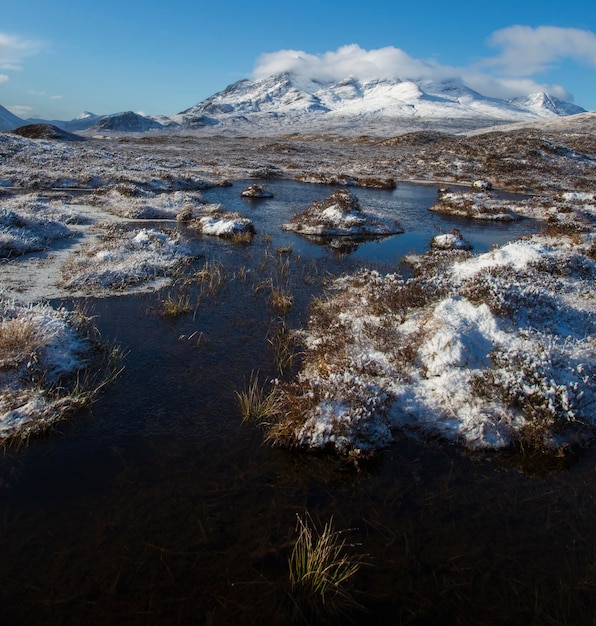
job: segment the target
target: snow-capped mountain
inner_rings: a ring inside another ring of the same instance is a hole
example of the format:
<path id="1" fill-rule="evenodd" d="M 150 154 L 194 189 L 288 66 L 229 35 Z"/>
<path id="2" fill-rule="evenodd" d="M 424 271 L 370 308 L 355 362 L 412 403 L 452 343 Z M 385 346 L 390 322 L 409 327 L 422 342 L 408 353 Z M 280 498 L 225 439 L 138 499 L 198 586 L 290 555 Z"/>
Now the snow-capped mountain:
<path id="1" fill-rule="evenodd" d="M 335 82 L 325 82 L 300 78 L 290 73 L 283 73 L 254 81 L 242 80 L 179 114 L 171 117 L 184 128 L 193 129 L 210 126 L 219 131 L 258 132 L 272 133 L 299 131 L 343 131 L 357 133 L 366 133 L 381 129 L 391 132 L 402 129 L 434 128 L 438 130 L 466 130 L 494 124 L 516 122 L 584 112 L 581 107 L 560 101 L 548 94 L 537 94 L 509 101 L 484 96 L 456 81 L 403 81 L 397 78 L 366 81 L 350 78 Z"/>
<path id="2" fill-rule="evenodd" d="M 543 113 L 548 110 L 558 116 L 566 116 L 586 112 L 583 108 L 572 103 L 561 101 L 547 93 L 541 92 L 524 97 L 520 97 L 510 100 L 511 103 L 537 112 L 540 117 L 548 117 Z"/>
<path id="3" fill-rule="evenodd" d="M 7 109 L 0 105 L 0 131 L 5 131 L 12 130 L 27 123 L 24 120 L 13 114 Z"/>
<path id="4" fill-rule="evenodd" d="M 169 131 L 261 135 L 275 135 L 295 132 L 336 133 L 346 135 L 394 135 L 425 129 L 451 133 L 466 132 L 493 126 L 573 115 L 585 111 L 581 107 L 559 100 L 547 93 L 539 93 L 507 100 L 487 97 L 469 88 L 457 80 L 446 81 L 382 79 L 364 81 L 351 77 L 338 81 L 325 81 L 306 78 L 286 72 L 256 80 L 241 80 L 177 115 L 169 116 L 145 116 L 130 111 L 101 116 L 86 112 L 69 121 L 52 120 L 50 123 L 66 131 L 103 134 L 132 132 L 136 133 Z M 44 123 L 44 120 L 22 120 L 0 106 L 0 130 L 11 130 L 26 123 Z"/>

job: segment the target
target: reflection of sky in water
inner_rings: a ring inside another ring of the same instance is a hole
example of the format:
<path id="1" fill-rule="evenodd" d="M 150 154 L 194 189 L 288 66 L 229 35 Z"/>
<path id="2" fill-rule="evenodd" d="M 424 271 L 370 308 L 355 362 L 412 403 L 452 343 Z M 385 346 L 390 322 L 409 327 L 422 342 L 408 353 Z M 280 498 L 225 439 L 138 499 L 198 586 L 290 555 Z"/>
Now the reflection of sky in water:
<path id="1" fill-rule="evenodd" d="M 384 213 L 399 220 L 406 233 L 377 240 L 360 243 L 351 253 L 352 257 L 375 262 L 392 262 L 409 253 L 422 253 L 428 250 L 432 236 L 459 228 L 463 236 L 473 244 L 475 253 L 485 252 L 495 245 L 501 245 L 522 236 L 539 230 L 539 223 L 533 220 L 523 219 L 514 223 L 479 221 L 440 215 L 427 210 L 437 199 L 437 186 L 418 185 L 402 183 L 394 190 L 351 188 L 352 192 L 358 197 L 363 208 Z M 236 182 L 232 187 L 207 190 L 203 194 L 208 201 L 222 204 L 224 209 L 237 211 L 253 220 L 258 233 L 267 233 L 274 238 L 273 245 L 278 246 L 290 245 L 301 254 L 308 257 L 321 257 L 323 243 L 309 240 L 297 234 L 284 232 L 279 229 L 291 216 L 307 207 L 315 199 L 322 200 L 338 187 L 307 184 L 292 181 L 271 181 L 266 184 L 275 196 L 270 199 L 246 199 L 240 197 L 240 193 L 250 182 Z"/>

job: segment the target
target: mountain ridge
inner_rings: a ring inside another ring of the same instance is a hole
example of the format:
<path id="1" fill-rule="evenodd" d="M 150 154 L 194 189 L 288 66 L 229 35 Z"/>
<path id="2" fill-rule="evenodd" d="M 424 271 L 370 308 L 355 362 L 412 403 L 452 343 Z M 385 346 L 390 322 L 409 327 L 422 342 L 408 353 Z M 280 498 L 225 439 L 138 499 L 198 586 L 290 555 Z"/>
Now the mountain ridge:
<path id="1" fill-rule="evenodd" d="M 24 121 L 0 106 L 0 130 L 13 130 L 21 125 L 35 123 L 50 123 L 66 131 L 90 134 L 174 132 L 277 135 L 298 132 L 387 135 L 420 130 L 432 130 L 451 133 L 472 131 L 486 127 L 567 116 L 585 112 L 583 108 L 571 103 L 562 101 L 545 92 L 505 100 L 482 95 L 455 79 L 439 81 L 425 80 L 402 80 L 396 77 L 362 81 L 352 75 L 336 81 L 302 77 L 287 71 L 256 80 L 242 79 L 179 113 L 168 116 L 147 116 L 129 111 L 107 115 L 98 115 L 85 111 L 71 121 L 30 119 Z"/>
<path id="2" fill-rule="evenodd" d="M 559 100 L 547 93 L 532 94 L 523 98 L 505 100 L 484 96 L 457 81 L 403 81 L 398 78 L 363 81 L 350 76 L 339 81 L 320 81 L 297 77 L 289 71 L 254 81 L 244 79 L 230 85 L 221 91 L 178 114 L 170 117 L 183 129 L 214 128 L 224 131 L 246 131 L 252 128 L 273 133 L 284 130 L 324 131 L 326 126 L 330 130 L 349 127 L 350 119 L 355 127 L 364 125 L 374 127 L 383 122 L 391 122 L 411 130 L 431 127 L 438 130 L 451 130 L 459 125 L 463 130 L 501 123 L 511 123 L 585 112 L 583 108 Z"/>

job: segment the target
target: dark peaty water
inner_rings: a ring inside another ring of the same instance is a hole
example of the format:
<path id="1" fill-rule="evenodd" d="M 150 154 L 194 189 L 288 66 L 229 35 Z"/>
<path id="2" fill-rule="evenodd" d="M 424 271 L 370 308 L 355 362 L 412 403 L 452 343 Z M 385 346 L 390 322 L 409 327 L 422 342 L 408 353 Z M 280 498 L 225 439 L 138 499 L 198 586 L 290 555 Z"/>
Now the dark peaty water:
<path id="1" fill-rule="evenodd" d="M 160 302 L 177 288 L 157 294 L 89 300 L 89 309 L 105 339 L 118 342 L 128 353 L 123 374 L 101 394 L 93 408 L 58 426 L 49 436 L 20 449 L 7 449 L 0 460 L 0 624 L 273 624 L 300 623 L 301 616 L 291 598 L 287 561 L 296 537 L 296 515 L 309 514 L 319 528 L 332 518 L 335 529 L 347 529 L 348 549 L 367 556 L 352 585 L 361 609 L 351 608 L 348 616 L 357 624 L 594 624 L 596 572 L 594 474 L 596 458 L 593 448 L 574 459 L 520 458 L 514 454 L 472 455 L 440 441 L 416 441 L 400 436 L 374 463 L 358 471 L 331 456 L 275 449 L 263 444 L 260 430 L 242 423 L 235 392 L 243 388 L 255 369 L 263 379 L 279 375 L 269 340 L 283 323 L 295 328 L 306 322 L 309 298 L 320 295 L 325 278 L 365 266 L 394 271 L 404 253 L 426 251 L 431 235 L 457 226 L 479 251 L 538 228 L 535 223 L 477 225 L 430 214 L 425 210 L 437 195 L 435 188 L 401 185 L 394 191 L 357 190 L 362 204 L 384 209 L 400 219 L 407 233 L 378 242 L 363 243 L 349 254 L 335 252 L 278 228 L 291 214 L 330 192 L 325 188 L 278 181 L 271 184 L 275 199 L 251 202 L 238 198 L 242 185 L 207 192 L 208 198 L 252 217 L 260 236 L 249 246 L 203 238 L 204 260 L 220 264 L 226 278 L 218 291 L 202 299 L 193 312 L 170 319 L 159 315 Z M 294 307 L 285 317 L 271 307 L 261 282 L 268 276 L 283 283 L 295 297 Z M 188 295 L 196 303 L 200 291 L 195 285 Z M 278 248 L 290 246 L 293 252 L 278 254 Z M 303 623 L 313 623 L 313 615 L 304 614 Z M 279 257 L 290 261 L 280 270 Z"/>

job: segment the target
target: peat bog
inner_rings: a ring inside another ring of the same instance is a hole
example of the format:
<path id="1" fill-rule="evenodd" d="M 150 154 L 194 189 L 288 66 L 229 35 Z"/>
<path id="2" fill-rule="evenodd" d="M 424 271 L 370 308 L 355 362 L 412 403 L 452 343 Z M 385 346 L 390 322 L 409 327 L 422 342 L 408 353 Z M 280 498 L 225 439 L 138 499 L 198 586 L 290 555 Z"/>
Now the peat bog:
<path id="1" fill-rule="evenodd" d="M 206 624 L 306 623 L 407 624 L 593 624 L 596 582 L 594 471 L 596 454 L 593 446 L 568 455 L 473 452 L 431 436 L 403 436 L 358 468 L 334 455 L 264 446 L 262 431 L 252 423 L 243 423 L 237 395 L 257 372 L 261 381 L 291 377 L 300 369 L 300 345 L 291 359 L 279 359 L 285 332 L 305 326 L 312 298 L 320 295 L 332 278 L 364 268 L 385 272 L 410 269 L 400 262 L 406 254 L 427 252 L 432 236 L 458 228 L 478 253 L 542 228 L 535 220 L 488 224 L 427 212 L 437 196 L 437 187 L 399 184 L 396 190 L 356 189 L 360 202 L 399 220 L 406 233 L 338 248 L 279 229 L 282 223 L 315 199 L 324 199 L 336 187 L 279 180 L 266 181 L 274 197 L 265 199 L 240 198 L 248 180 L 239 180 L 231 186 L 204 190 L 205 199 L 252 219 L 257 233 L 250 244 L 197 235 L 178 223 L 179 236 L 199 242 L 198 253 L 168 285 L 153 293 L 53 300 L 51 304 L 74 309 L 82 299 L 103 340 L 118 345 L 125 355 L 123 372 L 97 396 L 93 405 L 24 447 L 6 446 L 0 458 L 0 624 Z M 289 563 L 300 528 L 297 515 L 322 531 L 330 521 L 345 539 L 344 550 L 361 564 L 349 580 L 351 602 L 339 613 L 302 604 L 291 584 Z M 275 293 L 292 297 L 281 306 Z"/>

